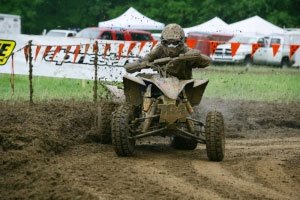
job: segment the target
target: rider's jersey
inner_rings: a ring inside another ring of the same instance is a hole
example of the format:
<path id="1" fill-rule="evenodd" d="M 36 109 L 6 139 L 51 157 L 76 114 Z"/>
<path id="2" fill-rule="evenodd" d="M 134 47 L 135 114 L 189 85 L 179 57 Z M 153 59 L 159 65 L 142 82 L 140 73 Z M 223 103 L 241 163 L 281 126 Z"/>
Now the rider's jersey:
<path id="1" fill-rule="evenodd" d="M 199 59 L 191 61 L 181 60 L 176 62 L 176 65 L 174 62 L 174 65 L 169 67 L 167 71 L 169 74 L 175 76 L 180 79 L 191 79 L 192 77 L 192 68 L 203 68 L 207 67 L 210 63 L 211 61 L 209 57 L 205 55 L 201 54 L 199 50 L 193 49 L 190 48 L 185 45 L 180 52 L 179 51 L 177 56 L 179 56 L 179 54 L 192 55 L 201 55 Z M 152 62 L 157 59 L 168 57 L 170 57 L 166 51 L 165 52 L 164 48 L 162 44 L 158 44 L 153 50 L 142 59 L 144 61 Z"/>

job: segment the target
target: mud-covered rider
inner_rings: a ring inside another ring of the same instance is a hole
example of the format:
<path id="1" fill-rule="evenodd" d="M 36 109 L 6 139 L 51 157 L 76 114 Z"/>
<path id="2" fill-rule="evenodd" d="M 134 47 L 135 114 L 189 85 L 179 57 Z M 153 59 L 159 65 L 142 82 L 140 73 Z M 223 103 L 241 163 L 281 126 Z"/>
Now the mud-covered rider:
<path id="1" fill-rule="evenodd" d="M 182 60 L 178 61 L 172 65 L 168 66 L 167 73 L 180 79 L 192 79 L 192 68 L 204 68 L 208 66 L 211 62 L 209 57 L 205 55 L 201 54 L 199 50 L 189 48 L 185 43 L 185 35 L 183 30 L 181 26 L 177 24 L 169 24 L 163 29 L 161 36 L 161 43 L 156 46 L 152 51 L 139 61 L 139 66 L 138 68 L 131 64 L 127 64 L 125 67 L 127 72 L 131 73 L 139 71 L 143 68 L 147 68 L 147 63 L 152 62 L 157 59 L 168 57 L 175 58 L 173 57 L 178 57 L 187 55 L 196 56 L 198 59 L 188 60 Z"/>

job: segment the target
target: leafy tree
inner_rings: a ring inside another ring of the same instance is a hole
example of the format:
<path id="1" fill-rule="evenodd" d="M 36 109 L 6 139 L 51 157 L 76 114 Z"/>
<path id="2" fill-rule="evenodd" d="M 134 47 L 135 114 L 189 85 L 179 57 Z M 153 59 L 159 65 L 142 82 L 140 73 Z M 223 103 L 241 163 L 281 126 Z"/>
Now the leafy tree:
<path id="1" fill-rule="evenodd" d="M 13 14 L 20 15 L 22 20 L 22 32 L 28 34 L 40 34 L 45 29 L 61 28 L 65 29 L 70 28 L 84 28 L 90 26 L 98 26 L 98 22 L 108 20 L 116 17 L 120 15 L 130 7 L 133 7 L 148 17 L 166 24 L 175 22 L 185 27 L 193 26 L 204 22 L 218 16 L 226 22 L 231 23 L 235 22 L 257 15 L 281 27 L 300 27 L 300 15 L 298 14 L 300 9 L 300 0 L 251 0 L 253 1 L 245 0 L 201 0 L 167 0 L 163 1 L 159 0 L 50 0 L 0 0 L 0 13 Z"/>

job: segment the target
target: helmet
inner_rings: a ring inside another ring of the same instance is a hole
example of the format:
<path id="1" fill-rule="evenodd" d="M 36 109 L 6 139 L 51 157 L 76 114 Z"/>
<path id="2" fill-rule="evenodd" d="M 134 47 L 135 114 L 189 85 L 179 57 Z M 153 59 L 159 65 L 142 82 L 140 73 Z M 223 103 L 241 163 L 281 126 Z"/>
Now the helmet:
<path id="1" fill-rule="evenodd" d="M 170 24 L 166 26 L 162 32 L 161 37 L 162 42 L 164 40 L 175 40 L 184 41 L 185 35 L 183 30 L 181 26 L 177 24 L 173 23 L 174 24 Z"/>
<path id="2" fill-rule="evenodd" d="M 184 47 L 185 34 L 181 26 L 177 24 L 170 24 L 166 26 L 162 32 L 161 37 L 161 43 L 166 54 L 171 57 L 175 57 L 178 56 Z"/>

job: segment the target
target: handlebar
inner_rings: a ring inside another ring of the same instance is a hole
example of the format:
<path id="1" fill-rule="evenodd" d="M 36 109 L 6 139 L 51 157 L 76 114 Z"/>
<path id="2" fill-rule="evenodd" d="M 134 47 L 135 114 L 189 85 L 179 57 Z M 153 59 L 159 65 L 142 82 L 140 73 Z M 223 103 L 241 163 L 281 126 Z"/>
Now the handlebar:
<path id="1" fill-rule="evenodd" d="M 142 61 L 144 62 L 139 62 L 129 63 L 125 65 L 126 71 L 130 73 L 133 73 L 142 69 L 149 68 L 153 69 L 155 71 L 159 71 L 157 72 L 161 73 L 161 70 L 166 71 L 169 66 L 173 63 L 177 61 L 184 60 L 189 60 L 187 61 L 198 59 L 202 56 L 198 54 L 192 55 L 181 54 L 177 57 L 172 57 L 174 58 L 168 57 L 157 59 L 152 62 Z"/>

